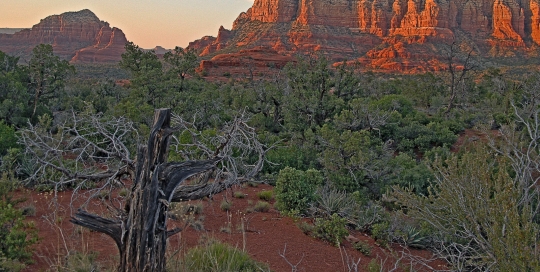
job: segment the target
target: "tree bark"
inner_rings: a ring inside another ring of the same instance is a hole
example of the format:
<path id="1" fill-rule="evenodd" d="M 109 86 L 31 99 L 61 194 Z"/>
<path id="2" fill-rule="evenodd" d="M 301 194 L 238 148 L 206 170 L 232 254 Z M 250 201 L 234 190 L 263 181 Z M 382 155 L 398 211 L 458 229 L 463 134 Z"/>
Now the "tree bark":
<path id="1" fill-rule="evenodd" d="M 155 111 L 154 122 L 147 145 L 139 147 L 137 158 L 137 164 L 135 177 L 130 199 L 123 213 L 118 220 L 104 218 L 79 210 L 71 220 L 72 223 L 106 234 L 114 239 L 119 249 L 120 259 L 119 271 L 141 272 L 146 271 L 165 271 L 165 254 L 167 243 L 167 238 L 179 232 L 179 229 L 167 230 L 167 210 L 176 189 L 183 181 L 191 176 L 214 168 L 216 163 L 219 159 L 200 161 L 173 162 L 167 163 L 169 143 L 169 137 L 173 131 L 170 127 L 170 119 L 171 113 L 169 109 L 159 109 Z"/>

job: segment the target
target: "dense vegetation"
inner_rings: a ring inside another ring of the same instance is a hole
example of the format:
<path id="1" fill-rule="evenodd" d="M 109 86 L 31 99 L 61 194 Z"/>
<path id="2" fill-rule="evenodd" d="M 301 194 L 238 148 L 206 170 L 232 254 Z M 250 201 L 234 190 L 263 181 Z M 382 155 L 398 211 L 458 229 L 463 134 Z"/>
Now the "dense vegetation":
<path id="1" fill-rule="evenodd" d="M 105 122 L 122 117 L 133 124 L 124 138 L 124 146 L 134 154 L 138 143 L 137 135 L 147 135 L 155 108 L 171 108 L 181 119 L 190 121 L 190 129 L 176 134 L 180 147 L 169 156 L 178 159 L 188 152 L 204 159 L 206 153 L 189 146 L 195 134 L 200 137 L 216 135 L 238 115 L 249 116 L 249 125 L 255 129 L 259 141 L 272 148 L 266 152 L 266 164 L 257 179 L 275 185 L 276 208 L 291 216 L 307 215 L 318 219 L 308 232 L 339 246 L 347 228 L 355 228 L 370 234 L 382 244 L 396 243 L 419 248 L 427 248 L 448 261 L 452 269 L 472 271 L 537 271 L 540 266 L 537 241 L 540 221 L 537 181 L 540 164 L 538 144 L 540 134 L 538 89 L 540 76 L 533 72 L 520 78 L 508 75 L 496 69 L 470 71 L 458 80 L 449 78 L 448 73 L 392 76 L 365 72 L 343 65 L 333 69 L 323 55 L 303 56 L 288 65 L 273 79 L 230 78 L 225 82 L 207 82 L 195 69 L 197 58 L 194 52 L 177 48 L 162 58 L 129 43 L 120 65 L 129 75 L 129 83 L 122 86 L 114 82 L 125 73 L 111 68 L 110 78 L 71 74 L 75 68 L 53 56 L 51 46 L 37 46 L 28 65 L 18 64 L 17 58 L 0 53 L 0 152 L 3 173 L 13 173 L 21 186 L 62 189 L 79 186 L 81 178 L 66 178 L 52 168 L 40 168 L 28 155 L 31 147 L 16 139 L 35 139 L 30 135 L 37 130 L 49 135 L 62 135 L 60 125 L 94 127 L 93 122 Z M 85 156 L 94 161 L 112 146 L 101 134 L 89 134 L 100 149 Z M 485 138 L 452 148 L 464 130 L 484 132 Z M 69 157 L 62 157 L 52 165 L 71 168 Z M 0 236 L 15 232 L 17 227 L 0 226 Z M 81 73 L 100 73 L 99 66 L 77 70 Z M 248 156 L 245 160 L 254 162 L 257 158 Z M 109 131 L 115 130 L 114 126 L 103 126 Z M 207 142 L 209 146 L 217 147 L 219 143 Z"/>

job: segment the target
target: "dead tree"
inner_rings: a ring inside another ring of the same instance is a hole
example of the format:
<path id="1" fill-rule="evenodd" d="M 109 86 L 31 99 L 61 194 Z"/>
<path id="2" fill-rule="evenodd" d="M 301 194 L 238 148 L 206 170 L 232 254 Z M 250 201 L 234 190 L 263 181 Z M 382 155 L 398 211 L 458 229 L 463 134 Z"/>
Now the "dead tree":
<path id="1" fill-rule="evenodd" d="M 64 115 L 64 118 L 55 118 L 57 124 L 53 124 L 52 119 L 45 117 L 37 124 L 21 130 L 19 141 L 25 147 L 24 156 L 28 161 L 17 169 L 19 173 L 27 175 L 25 184 L 51 186 L 55 191 L 68 187 L 74 187 L 72 200 L 83 194 L 90 194 L 89 199 L 98 194 L 101 190 L 123 184 L 122 180 L 126 178 L 133 180 L 130 196 L 123 207 L 111 205 L 112 210 L 118 212 L 108 219 L 85 211 L 86 204 L 71 218 L 73 223 L 107 234 L 116 242 L 120 255 L 119 271 L 164 271 L 166 240 L 181 229 L 166 229 L 168 203 L 211 196 L 239 183 L 252 180 L 262 169 L 268 148 L 259 142 L 255 130 L 247 124 L 248 117 L 240 112 L 232 122 L 224 122 L 222 127 L 210 135 L 201 132 L 192 124 L 176 116 L 172 118 L 169 109 L 156 110 L 150 137 L 146 146 L 139 147 L 136 158 L 132 158 L 129 146 L 138 141 L 138 135 L 131 122 L 123 118 L 105 117 L 87 112 Z M 183 163 L 167 162 L 169 147 L 182 157 Z M 191 141 L 181 143 L 173 134 L 176 130 L 190 135 Z M 86 183 L 99 184 L 99 188 L 83 191 Z M 182 182 L 188 178 L 204 172 L 187 184 Z"/>
<path id="2" fill-rule="evenodd" d="M 450 76 L 450 80 L 449 84 L 450 94 L 447 107 L 444 113 L 447 117 L 450 112 L 456 105 L 456 100 L 459 94 L 465 95 L 466 91 L 466 79 L 469 72 L 475 70 L 477 66 L 473 59 L 474 47 L 467 51 L 465 56 L 459 56 L 461 50 L 455 38 L 452 43 L 445 51 L 447 64 L 447 68 Z M 457 66 L 461 58 L 462 67 Z"/>
<path id="3" fill-rule="evenodd" d="M 116 219 L 107 219 L 81 210 L 71 219 L 72 223 L 106 234 L 115 241 L 120 253 L 120 260 L 119 271 L 165 271 L 165 253 L 168 237 L 178 233 L 180 229 L 167 230 L 167 210 L 176 189 L 183 181 L 191 176 L 214 168 L 219 158 L 203 161 L 167 162 L 169 139 L 173 130 L 170 126 L 170 109 L 165 109 L 155 110 L 154 123 L 147 146 L 142 146 L 138 149 L 136 172 L 129 202 L 125 206 L 125 213 Z"/>

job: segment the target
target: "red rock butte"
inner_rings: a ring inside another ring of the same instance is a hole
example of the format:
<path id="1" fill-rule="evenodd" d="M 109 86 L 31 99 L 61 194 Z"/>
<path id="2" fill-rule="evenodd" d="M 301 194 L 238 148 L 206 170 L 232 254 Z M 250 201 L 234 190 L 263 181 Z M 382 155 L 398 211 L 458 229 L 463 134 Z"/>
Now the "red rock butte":
<path id="1" fill-rule="evenodd" d="M 20 56 L 24 59 L 28 57 L 35 46 L 39 44 L 52 44 L 54 53 L 64 59 L 79 63 L 99 63 L 116 62 L 120 61 L 127 40 L 122 30 L 115 28 L 111 28 L 107 22 L 102 21 L 91 11 L 86 9 L 76 12 L 68 12 L 58 15 L 49 16 L 41 21 L 30 29 L 25 29 L 12 34 L 0 34 L 0 50 L 9 54 Z"/>
<path id="2" fill-rule="evenodd" d="M 202 56 L 216 56 L 211 60 L 206 62 L 206 66 L 217 66 L 232 62 L 223 56 L 218 56 L 224 49 L 227 54 L 254 48 L 267 48 L 268 54 L 287 55 L 317 51 L 325 54 L 335 61 L 356 59 L 365 65 L 377 68 L 396 70 L 418 69 L 422 70 L 436 69 L 441 60 L 441 45 L 451 45 L 455 40 L 474 49 L 476 55 L 487 58 L 514 57 L 526 58 L 537 55 L 537 49 L 540 44 L 540 0 L 255 0 L 253 6 L 246 12 L 241 13 L 235 21 L 231 31 L 220 27 L 217 38 L 208 37 L 192 42 L 189 46 L 198 50 Z"/>

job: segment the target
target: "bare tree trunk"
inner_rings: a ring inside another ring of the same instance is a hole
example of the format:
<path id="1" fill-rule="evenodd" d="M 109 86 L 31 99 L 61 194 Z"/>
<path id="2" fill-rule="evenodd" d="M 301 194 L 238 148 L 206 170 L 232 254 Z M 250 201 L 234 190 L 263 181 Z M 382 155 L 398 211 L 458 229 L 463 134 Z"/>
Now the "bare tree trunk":
<path id="1" fill-rule="evenodd" d="M 119 249 L 120 257 L 120 263 L 118 271 L 140 272 L 145 271 L 165 271 L 165 253 L 168 237 L 182 231 L 178 229 L 166 230 L 168 204 L 172 201 L 175 190 L 183 181 L 191 176 L 214 168 L 218 159 L 202 161 L 188 161 L 180 163 L 173 162 L 167 163 L 169 143 L 169 137 L 173 131 L 170 127 L 170 118 L 171 114 L 169 109 L 158 109 L 155 113 L 153 126 L 147 146 L 141 146 L 138 151 L 136 173 L 130 199 L 125 208 L 124 214 L 118 219 L 106 219 L 81 210 L 77 212 L 71 222 L 106 234 L 114 239 Z"/>
<path id="2" fill-rule="evenodd" d="M 447 53 L 448 71 L 450 74 L 450 96 L 447 108 L 444 113 L 445 116 L 448 117 L 451 111 L 455 106 L 457 96 L 459 91 L 458 87 L 462 87 L 461 93 L 464 94 L 465 92 L 465 81 L 467 73 L 471 70 L 476 69 L 476 65 L 473 61 L 473 53 L 474 49 L 469 50 L 466 57 L 463 61 L 463 66 L 462 70 L 458 74 L 457 68 L 457 64 L 454 59 L 456 58 L 460 49 L 455 39 L 451 45 L 450 45 Z"/>

